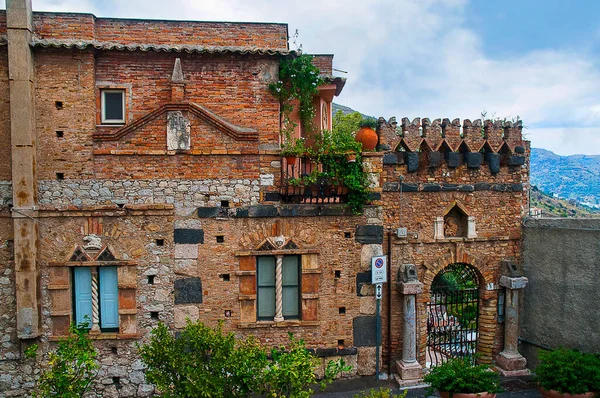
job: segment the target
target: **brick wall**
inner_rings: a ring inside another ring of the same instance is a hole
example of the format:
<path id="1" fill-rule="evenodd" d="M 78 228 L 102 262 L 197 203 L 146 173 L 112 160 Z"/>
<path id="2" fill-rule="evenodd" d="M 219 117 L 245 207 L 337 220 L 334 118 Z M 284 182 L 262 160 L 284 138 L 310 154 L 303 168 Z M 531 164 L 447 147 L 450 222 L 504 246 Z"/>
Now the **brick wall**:
<path id="1" fill-rule="evenodd" d="M 10 122 L 9 88 L 8 73 L 8 63 L 7 46 L 0 46 L 0 147 L 5 148 L 10 148 L 11 137 Z M 11 156 L 10 152 L 5 154 L 0 160 L 0 181 L 9 181 L 12 179 L 11 170 Z"/>

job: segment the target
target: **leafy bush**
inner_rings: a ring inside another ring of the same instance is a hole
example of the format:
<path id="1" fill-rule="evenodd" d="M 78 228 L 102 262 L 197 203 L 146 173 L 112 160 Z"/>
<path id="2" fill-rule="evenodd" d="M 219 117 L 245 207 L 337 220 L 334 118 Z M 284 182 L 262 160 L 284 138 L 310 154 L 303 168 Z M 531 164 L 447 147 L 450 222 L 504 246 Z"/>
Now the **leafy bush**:
<path id="1" fill-rule="evenodd" d="M 381 387 L 379 390 L 371 389 L 368 393 L 362 392 L 359 394 L 355 394 L 354 398 L 404 398 L 407 394 L 409 390 L 405 390 L 398 394 L 392 394 L 392 390 L 389 388 L 385 388 Z"/>
<path id="2" fill-rule="evenodd" d="M 487 365 L 473 365 L 470 357 L 450 359 L 447 363 L 432 368 L 428 374 L 424 376 L 424 381 L 431 385 L 431 390 L 446 391 L 452 393 L 475 393 L 486 392 L 495 393 L 500 391 L 500 380 L 498 374 L 490 370 Z"/>
<path id="3" fill-rule="evenodd" d="M 268 397 L 309 397 L 313 392 L 308 386 L 316 382 L 315 370 L 317 365 L 317 359 L 306 350 L 303 341 L 295 339 L 290 335 L 289 347 L 271 350 L 271 360 L 264 349 L 252 335 L 244 340 L 237 340 L 232 332 L 224 334 L 221 322 L 215 329 L 205 326 L 201 322 L 193 323 L 189 321 L 179 336 L 175 337 L 163 323 L 153 330 L 148 344 L 139 346 L 140 355 L 147 366 L 146 379 L 155 385 L 164 397 L 246 397 L 252 394 L 264 394 Z M 342 362 L 329 362 L 322 385 L 331 381 L 341 371 L 348 370 Z"/>
<path id="4" fill-rule="evenodd" d="M 535 369 L 537 383 L 546 390 L 554 390 L 561 393 L 580 394 L 587 392 L 600 390 L 600 355 L 585 353 L 575 350 L 562 348 L 552 351 L 539 351 L 540 364 Z"/>
<path id="5" fill-rule="evenodd" d="M 80 398 L 89 390 L 100 366 L 96 361 L 97 353 L 88 336 L 88 323 L 84 322 L 76 326 L 72 324 L 69 329 L 70 335 L 66 338 L 59 341 L 56 350 L 48 352 L 48 368 L 42 371 L 33 396 L 43 398 L 50 397 L 73 398 Z M 36 355 L 37 346 L 31 346 L 26 352 L 26 356 L 30 358 Z"/>

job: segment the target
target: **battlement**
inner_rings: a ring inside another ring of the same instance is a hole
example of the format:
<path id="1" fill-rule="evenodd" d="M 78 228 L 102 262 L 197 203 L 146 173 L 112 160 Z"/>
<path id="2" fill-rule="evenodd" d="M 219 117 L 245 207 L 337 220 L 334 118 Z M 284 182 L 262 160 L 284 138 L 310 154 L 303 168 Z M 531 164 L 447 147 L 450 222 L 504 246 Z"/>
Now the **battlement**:
<path id="1" fill-rule="evenodd" d="M 398 149 L 410 152 L 416 152 L 427 148 L 432 151 L 451 152 L 473 152 L 514 153 L 516 148 L 523 146 L 522 130 L 523 126 L 521 119 L 515 122 L 500 120 L 475 120 L 465 119 L 461 125 L 460 119 L 436 119 L 432 121 L 428 118 L 416 118 L 411 121 L 407 118 L 402 118 L 399 125 L 394 116 L 387 121 L 381 116 L 378 121 L 378 128 L 382 144 L 389 145 L 391 149 Z"/>

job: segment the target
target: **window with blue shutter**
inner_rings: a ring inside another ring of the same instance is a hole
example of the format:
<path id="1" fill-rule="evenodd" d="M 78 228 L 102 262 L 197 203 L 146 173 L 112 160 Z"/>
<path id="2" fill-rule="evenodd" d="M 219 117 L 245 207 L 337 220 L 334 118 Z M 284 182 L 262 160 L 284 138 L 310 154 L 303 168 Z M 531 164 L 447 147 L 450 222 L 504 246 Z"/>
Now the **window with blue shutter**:
<path id="1" fill-rule="evenodd" d="M 74 267 L 73 270 L 74 279 L 75 309 L 75 320 L 77 325 L 84 322 L 88 322 L 88 328 L 91 328 L 92 310 L 92 299 L 91 276 L 91 269 L 88 267 Z"/>
<path id="2" fill-rule="evenodd" d="M 119 324 L 118 307 L 118 290 L 117 267 L 99 267 L 99 290 L 100 312 L 100 326 L 102 330 L 107 329 L 118 329 Z"/>

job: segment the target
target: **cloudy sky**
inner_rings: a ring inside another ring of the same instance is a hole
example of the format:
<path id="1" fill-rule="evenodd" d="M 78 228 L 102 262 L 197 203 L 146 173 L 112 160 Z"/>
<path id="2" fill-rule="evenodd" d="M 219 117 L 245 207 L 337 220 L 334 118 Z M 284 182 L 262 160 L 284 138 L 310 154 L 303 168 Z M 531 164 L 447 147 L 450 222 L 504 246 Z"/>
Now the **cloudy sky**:
<path id="1" fill-rule="evenodd" d="M 502 118 L 522 117 L 527 128 L 525 132 L 534 147 L 542 147 L 563 155 L 579 153 L 600 155 L 600 1 L 594 0 L 307 0 L 169 0 L 33 0 L 34 10 L 91 12 L 98 16 L 198 20 L 287 22 L 292 34 L 297 28 L 303 49 L 310 53 L 335 53 L 334 67 L 347 72 L 348 83 L 337 102 L 368 114 L 387 117 L 478 118 L 483 110 Z"/>

